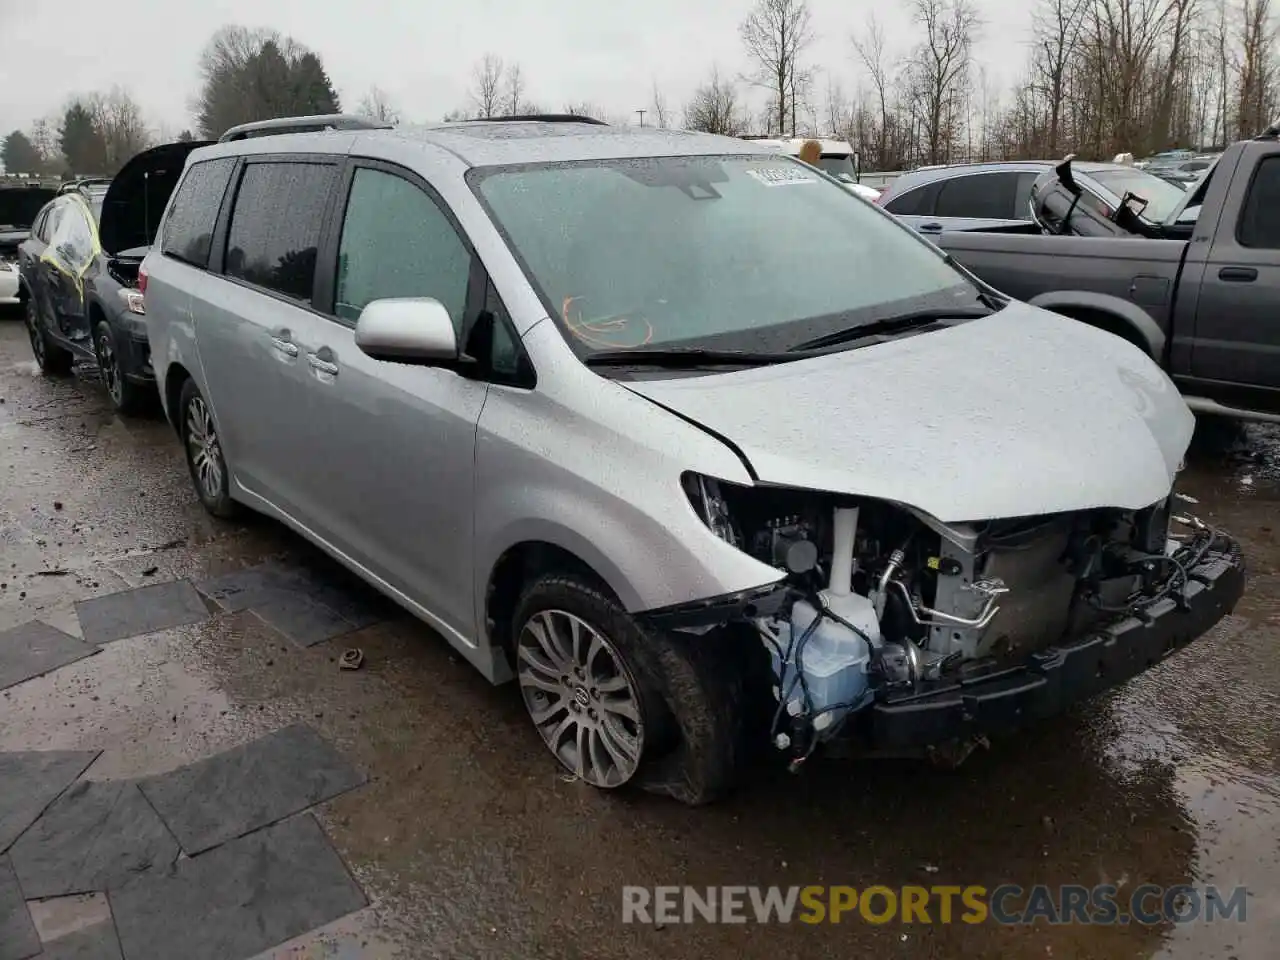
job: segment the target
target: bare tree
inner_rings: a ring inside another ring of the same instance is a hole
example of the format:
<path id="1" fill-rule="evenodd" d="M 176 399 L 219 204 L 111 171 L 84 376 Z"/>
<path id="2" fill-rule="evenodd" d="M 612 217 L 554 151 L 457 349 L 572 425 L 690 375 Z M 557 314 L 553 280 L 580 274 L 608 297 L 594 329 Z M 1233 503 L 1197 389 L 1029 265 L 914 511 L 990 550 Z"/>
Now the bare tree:
<path id="1" fill-rule="evenodd" d="M 792 137 L 797 134 L 796 104 L 810 77 L 800 66 L 800 57 L 813 39 L 810 13 L 805 0 L 756 0 L 756 6 L 740 26 L 740 34 L 748 55 L 755 65 L 754 81 L 769 91 L 779 133 L 785 133 L 789 126 Z"/>
<path id="2" fill-rule="evenodd" d="M 733 82 L 722 78 L 718 68 L 713 67 L 710 77 L 696 89 L 691 99 L 684 108 L 684 121 L 686 129 L 731 136 L 741 135 L 744 124 L 738 101 L 738 94 Z"/>
<path id="3" fill-rule="evenodd" d="M 497 117 L 502 110 L 503 96 L 504 65 L 501 58 L 491 53 L 486 53 L 473 69 L 473 87 L 470 97 L 481 117 Z"/>
<path id="4" fill-rule="evenodd" d="M 38 118 L 33 124 L 28 134 L 30 142 L 41 158 L 41 172 L 54 172 L 62 166 L 58 143 L 57 120 L 50 118 Z"/>
<path id="5" fill-rule="evenodd" d="M 656 126 L 660 129 L 666 129 L 670 126 L 671 112 L 664 94 L 659 88 L 655 79 L 652 90 L 651 109 L 655 119 Z"/>
<path id="6" fill-rule="evenodd" d="M 398 124 L 401 118 L 399 110 L 395 107 L 389 95 L 379 87 L 375 85 L 370 87 L 360 102 L 358 112 L 372 119 L 385 123 Z"/>
<path id="7" fill-rule="evenodd" d="M 587 101 L 577 101 L 565 105 L 564 113 L 571 116 L 598 119 L 603 119 L 606 115 L 606 111 L 597 104 Z"/>
<path id="8" fill-rule="evenodd" d="M 150 133 L 139 106 L 126 91 L 117 86 L 105 94 L 95 93 L 85 98 L 84 103 L 92 117 L 94 125 L 105 149 L 106 172 L 114 172 L 118 170 L 132 157 L 150 144 Z"/>
<path id="9" fill-rule="evenodd" d="M 1067 93 L 1068 71 L 1077 52 L 1084 19 L 1084 9 L 1090 0 L 1041 0 L 1033 19 L 1033 34 L 1036 53 L 1032 70 L 1034 80 L 1046 102 L 1048 113 L 1047 152 L 1050 157 L 1058 157 L 1062 133 L 1063 112 Z"/>
<path id="10" fill-rule="evenodd" d="M 851 38 L 857 56 L 869 76 L 874 89 L 879 110 L 876 150 L 876 163 L 883 170 L 893 164 L 889 156 L 888 141 L 890 123 L 889 108 L 889 72 L 886 60 L 886 48 L 884 31 L 872 13 L 867 16 L 865 36 Z"/>
<path id="11" fill-rule="evenodd" d="M 852 139 L 850 132 L 852 124 L 852 111 L 839 82 L 835 77 L 829 76 L 826 97 L 826 127 L 835 138 Z"/>
<path id="12" fill-rule="evenodd" d="M 980 22 L 972 0 L 912 0 L 915 21 L 924 32 L 924 38 L 917 48 L 912 63 L 914 95 L 919 103 L 927 156 L 930 165 L 948 161 L 960 125 L 959 113 L 966 93 L 972 59 L 972 48 Z"/>
<path id="13" fill-rule="evenodd" d="M 513 116 L 528 112 L 532 112 L 525 100 L 525 86 L 522 71 L 519 63 L 511 65 L 506 74 L 505 102 L 503 108 L 506 116 Z"/>
<path id="14" fill-rule="evenodd" d="M 1240 11 L 1239 45 L 1240 49 L 1236 95 L 1236 134 L 1238 138 L 1255 136 L 1272 123 L 1276 94 L 1276 60 L 1275 56 L 1276 28 L 1269 0 L 1242 0 Z"/>

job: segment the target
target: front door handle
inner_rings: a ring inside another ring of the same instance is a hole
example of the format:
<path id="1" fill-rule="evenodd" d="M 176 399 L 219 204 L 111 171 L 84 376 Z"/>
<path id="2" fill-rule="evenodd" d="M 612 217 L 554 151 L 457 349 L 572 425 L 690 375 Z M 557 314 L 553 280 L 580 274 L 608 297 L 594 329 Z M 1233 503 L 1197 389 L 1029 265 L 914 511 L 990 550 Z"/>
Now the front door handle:
<path id="1" fill-rule="evenodd" d="M 1258 273 L 1257 268 L 1247 267 L 1224 267 L 1219 270 L 1218 275 L 1219 279 L 1225 282 L 1252 282 L 1257 279 Z"/>
<path id="2" fill-rule="evenodd" d="M 294 358 L 298 356 L 299 350 L 298 346 L 291 341 L 291 335 L 289 330 L 279 330 L 271 335 L 270 341 L 273 348 L 278 351 L 289 357 Z"/>
<path id="3" fill-rule="evenodd" d="M 923 224 L 918 227 L 921 232 L 936 233 L 942 232 L 942 227 L 941 223 L 932 222 Z"/>
<path id="4" fill-rule="evenodd" d="M 308 353 L 308 362 L 312 368 L 322 373 L 332 376 L 336 376 L 339 371 L 337 364 L 322 358 L 318 355 L 314 353 Z"/>

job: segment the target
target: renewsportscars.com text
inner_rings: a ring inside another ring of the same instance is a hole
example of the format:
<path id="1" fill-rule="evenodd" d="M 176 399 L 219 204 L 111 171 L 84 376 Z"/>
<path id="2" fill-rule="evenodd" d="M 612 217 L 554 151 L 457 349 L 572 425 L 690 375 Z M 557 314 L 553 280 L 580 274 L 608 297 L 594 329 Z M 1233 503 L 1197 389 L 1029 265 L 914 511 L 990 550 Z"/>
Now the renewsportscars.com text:
<path id="1" fill-rule="evenodd" d="M 875 924 L 982 924 L 1023 925 L 1032 923 L 1110 925 L 1246 921 L 1248 891 L 1242 886 L 1223 891 L 1214 886 L 1180 885 L 1167 887 L 1145 884 L 1123 890 L 1113 885 L 1022 886 L 1007 884 L 991 888 L 979 885 L 889 886 L 741 886 L 695 887 L 687 886 L 623 887 L 622 922 L 666 925 L 685 923 L 798 923 L 813 924 L 856 922 Z"/>

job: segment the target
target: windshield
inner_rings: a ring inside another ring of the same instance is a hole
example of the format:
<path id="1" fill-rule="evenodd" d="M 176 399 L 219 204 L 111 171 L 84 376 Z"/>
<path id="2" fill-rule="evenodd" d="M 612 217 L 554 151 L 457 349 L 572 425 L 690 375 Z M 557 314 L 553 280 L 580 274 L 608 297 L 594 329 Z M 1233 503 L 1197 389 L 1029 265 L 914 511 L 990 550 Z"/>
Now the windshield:
<path id="1" fill-rule="evenodd" d="M 1141 170 L 1131 169 L 1081 171 L 1082 175 L 1093 179 L 1120 200 L 1127 191 L 1149 202 L 1142 214 L 1142 219 L 1155 223 L 1160 223 L 1167 219 L 1185 198 L 1184 190 L 1158 177 Z"/>
<path id="2" fill-rule="evenodd" d="M 575 162 L 472 171 L 473 186 L 577 353 L 654 346 L 781 349 L 834 330 L 927 308 L 947 309 L 976 304 L 979 291 L 929 245 L 838 185 L 791 158 L 735 156 Z"/>
<path id="3" fill-rule="evenodd" d="M 852 156 L 848 154 L 822 154 L 819 159 L 819 167 L 828 174 L 834 177 L 856 180 L 857 172 Z"/>

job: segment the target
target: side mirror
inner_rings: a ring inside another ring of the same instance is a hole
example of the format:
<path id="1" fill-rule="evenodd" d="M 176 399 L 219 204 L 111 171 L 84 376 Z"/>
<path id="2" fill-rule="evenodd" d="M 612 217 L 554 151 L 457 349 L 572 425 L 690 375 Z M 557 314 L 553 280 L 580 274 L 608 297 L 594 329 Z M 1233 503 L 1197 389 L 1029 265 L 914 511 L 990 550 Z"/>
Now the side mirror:
<path id="1" fill-rule="evenodd" d="M 458 360 L 458 344 L 453 322 L 446 308 L 437 300 L 430 298 L 389 298 L 372 301 L 361 311 L 355 329 L 355 343 L 360 350 L 372 358 L 385 361 L 429 365 L 446 365 Z"/>

